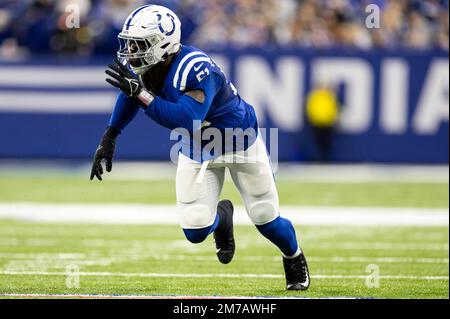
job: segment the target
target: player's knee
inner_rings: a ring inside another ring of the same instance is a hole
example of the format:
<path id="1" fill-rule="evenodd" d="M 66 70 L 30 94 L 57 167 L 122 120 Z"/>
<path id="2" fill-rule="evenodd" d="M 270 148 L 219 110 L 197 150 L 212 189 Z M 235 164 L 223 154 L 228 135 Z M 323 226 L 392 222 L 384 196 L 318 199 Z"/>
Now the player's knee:
<path id="1" fill-rule="evenodd" d="M 182 209 L 181 214 L 181 224 L 183 228 L 194 229 L 203 228 L 209 226 L 213 223 L 213 215 L 207 205 L 199 204 L 195 205 L 190 205 Z"/>
<path id="2" fill-rule="evenodd" d="M 255 197 L 262 197 L 266 195 L 271 192 L 272 188 L 273 178 L 272 176 L 264 172 L 265 173 L 260 173 L 253 175 L 246 174 L 246 175 L 241 177 L 240 180 L 244 189 L 248 192 L 248 195 Z"/>
<path id="3" fill-rule="evenodd" d="M 272 221 L 278 217 L 278 208 L 274 205 L 273 201 L 259 201 L 254 203 L 250 206 L 248 211 L 250 218 L 255 225 L 262 225 L 268 223 Z"/>

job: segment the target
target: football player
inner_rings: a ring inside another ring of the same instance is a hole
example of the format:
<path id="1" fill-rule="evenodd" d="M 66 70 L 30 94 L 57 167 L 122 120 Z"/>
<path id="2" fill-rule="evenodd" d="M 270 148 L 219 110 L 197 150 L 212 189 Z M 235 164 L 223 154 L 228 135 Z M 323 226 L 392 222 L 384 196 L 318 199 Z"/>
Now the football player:
<path id="1" fill-rule="evenodd" d="M 178 160 L 176 179 L 176 197 L 181 226 L 187 239 L 193 243 L 201 243 L 213 232 L 219 262 L 226 264 L 232 260 L 235 250 L 233 230 L 233 204 L 228 200 L 219 201 L 224 180 L 225 168 L 229 169 L 234 183 L 242 196 L 249 217 L 261 234 L 267 238 L 281 250 L 288 290 L 306 290 L 311 285 L 306 259 L 298 244 L 294 227 L 290 221 L 280 216 L 277 190 L 265 145 L 258 131 L 258 124 L 253 107 L 244 101 L 222 71 L 206 53 L 194 47 L 180 44 L 181 24 L 177 16 L 170 9 L 155 5 L 145 5 L 133 11 L 126 21 L 118 37 L 121 45 L 116 58 L 105 71 L 109 76 L 106 81 L 121 90 L 106 130 L 95 153 L 90 179 L 96 177 L 102 181 L 103 168 L 101 162 L 105 162 L 106 171 L 110 172 L 117 137 L 140 110 L 159 124 L 172 130 L 180 130 L 188 138 L 182 139 L 188 147 L 182 147 Z M 221 133 L 219 152 L 203 152 L 206 142 L 201 139 L 200 152 L 195 151 L 198 142 L 192 137 L 197 132 L 205 132 L 212 127 Z M 226 129 L 235 129 L 239 132 L 232 138 L 226 138 Z M 245 140 L 237 146 L 234 142 L 236 138 Z"/>

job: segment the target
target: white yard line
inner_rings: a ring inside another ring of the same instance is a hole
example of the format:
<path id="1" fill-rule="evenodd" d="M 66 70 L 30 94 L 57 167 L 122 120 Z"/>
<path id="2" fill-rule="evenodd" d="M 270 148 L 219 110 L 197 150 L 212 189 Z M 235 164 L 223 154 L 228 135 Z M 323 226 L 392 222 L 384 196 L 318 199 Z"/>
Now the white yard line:
<path id="1" fill-rule="evenodd" d="M 378 164 L 339 164 L 341 165 L 326 164 L 320 165 L 303 163 L 301 164 L 277 163 L 273 163 L 274 172 L 277 179 L 294 181 L 326 183 L 354 183 L 377 182 L 402 182 L 409 183 L 440 182 L 444 183 L 449 181 L 449 167 L 446 165 L 400 165 Z M 108 178 L 120 180 L 128 180 L 130 179 L 141 180 L 173 179 L 175 177 L 176 165 L 170 162 L 153 163 L 139 162 L 118 162 L 114 170 Z M 90 167 L 89 164 L 84 167 L 84 172 L 89 171 Z"/>
<path id="2" fill-rule="evenodd" d="M 41 262 L 78 263 L 79 261 L 90 262 L 94 262 L 111 263 L 125 260 L 148 259 L 175 261 L 216 261 L 217 256 L 203 256 L 176 254 L 150 254 L 146 253 L 138 254 L 131 254 L 127 253 L 119 254 L 114 254 L 102 256 L 92 256 L 88 254 L 82 254 L 78 253 L 74 254 L 64 253 L 60 254 L 44 253 L 0 253 L 0 259 L 32 262 L 30 261 Z M 348 257 L 336 256 L 327 257 L 319 256 L 308 256 L 308 261 L 313 262 L 346 263 L 377 263 L 400 264 L 449 264 L 449 258 L 424 258 L 402 257 L 378 257 L 346 256 Z M 264 262 L 280 262 L 280 256 L 240 256 L 239 259 L 243 261 Z"/>
<path id="3" fill-rule="evenodd" d="M 284 278 L 284 275 L 272 274 L 254 274 L 250 273 L 244 274 L 225 274 L 221 273 L 199 274 L 193 273 L 189 274 L 171 273 L 125 273 L 103 272 L 76 272 L 77 275 L 82 276 L 114 277 L 138 277 L 142 278 L 149 277 L 172 278 Z M 0 271 L 0 275 L 26 275 L 49 276 L 65 276 L 70 275 L 72 276 L 76 273 L 58 272 L 36 271 Z M 379 279 L 396 279 L 419 280 L 449 280 L 449 276 L 424 276 L 402 275 L 380 275 Z M 368 275 L 312 275 L 311 278 L 318 279 L 366 279 Z"/>
<path id="4" fill-rule="evenodd" d="M 294 163 L 279 163 L 273 167 L 278 169 L 275 173 L 277 180 L 289 180 L 305 182 L 331 183 L 352 183 L 385 182 L 424 183 L 432 182 L 449 183 L 449 165 L 440 165 L 368 164 L 322 164 L 318 165 L 305 163 L 298 164 Z M 34 177 L 71 177 L 86 178 L 91 167 L 91 162 L 86 162 L 63 160 L 24 160 L 20 161 L 16 160 L 0 160 L 0 176 L 8 176 L 15 177 L 19 176 Z M 174 180 L 176 173 L 176 165 L 170 161 L 162 162 L 135 162 L 117 161 L 114 165 L 114 170 L 108 175 L 108 179 L 123 180 Z"/>
<path id="5" fill-rule="evenodd" d="M 14 219 L 41 222 L 57 222 L 117 224 L 178 224 L 179 221 L 175 205 L 146 205 L 124 204 L 53 204 L 31 203 L 0 203 L 0 218 Z M 337 226 L 341 225 L 360 226 L 449 226 L 449 216 L 448 209 L 423 208 L 337 207 L 318 207 L 282 206 L 280 209 L 281 215 L 289 219 L 295 224 L 306 225 L 326 225 Z M 237 207 L 235 213 L 234 220 L 236 224 L 250 224 L 250 221 L 243 207 Z"/>

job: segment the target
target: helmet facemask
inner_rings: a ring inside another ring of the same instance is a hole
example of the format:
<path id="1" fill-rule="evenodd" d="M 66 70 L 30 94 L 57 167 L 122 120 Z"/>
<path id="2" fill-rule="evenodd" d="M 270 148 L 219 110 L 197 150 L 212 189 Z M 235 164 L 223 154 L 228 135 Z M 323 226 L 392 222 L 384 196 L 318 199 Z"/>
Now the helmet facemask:
<path id="1" fill-rule="evenodd" d="M 136 74 L 142 74 L 158 63 L 164 60 L 167 56 L 160 56 L 159 47 L 160 43 L 163 39 L 160 35 L 154 34 L 146 38 L 140 38 L 119 34 L 118 36 L 120 47 L 117 55 L 120 60 L 125 60 Z"/>

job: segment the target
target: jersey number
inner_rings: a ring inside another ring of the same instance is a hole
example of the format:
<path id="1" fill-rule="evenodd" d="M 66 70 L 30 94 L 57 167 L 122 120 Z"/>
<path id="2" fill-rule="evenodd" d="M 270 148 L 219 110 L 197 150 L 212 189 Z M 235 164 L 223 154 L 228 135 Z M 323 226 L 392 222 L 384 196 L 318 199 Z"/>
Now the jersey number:
<path id="1" fill-rule="evenodd" d="M 197 77 L 198 82 L 201 82 L 204 78 L 210 74 L 210 72 L 208 68 L 209 67 L 205 67 L 204 69 L 200 71 L 196 74 L 196 79 Z"/>

